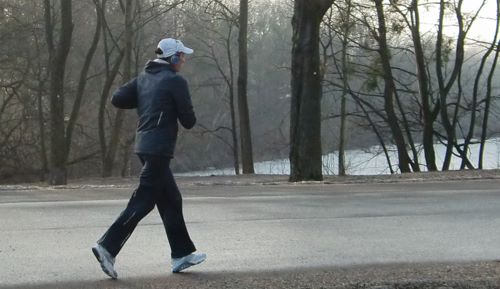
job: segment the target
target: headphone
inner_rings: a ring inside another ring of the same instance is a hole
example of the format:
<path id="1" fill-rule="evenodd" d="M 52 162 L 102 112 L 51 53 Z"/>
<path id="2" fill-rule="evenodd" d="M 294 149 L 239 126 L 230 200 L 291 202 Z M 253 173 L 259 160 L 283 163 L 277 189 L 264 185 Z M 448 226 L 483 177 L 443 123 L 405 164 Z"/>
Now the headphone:
<path id="1" fill-rule="evenodd" d="M 172 65 L 176 65 L 176 64 L 180 63 L 181 59 L 180 57 L 180 53 L 178 51 L 177 53 L 173 55 L 170 57 L 170 61 L 169 61 Z"/>
<path id="2" fill-rule="evenodd" d="M 159 58 L 164 60 L 168 62 L 168 63 L 173 65 L 177 64 L 181 62 L 181 57 L 180 59 L 181 52 L 177 52 L 173 55 L 171 56 L 164 58 L 166 57 L 159 57 Z M 163 54 L 163 51 L 158 47 L 155 51 L 156 54 L 159 55 Z"/>

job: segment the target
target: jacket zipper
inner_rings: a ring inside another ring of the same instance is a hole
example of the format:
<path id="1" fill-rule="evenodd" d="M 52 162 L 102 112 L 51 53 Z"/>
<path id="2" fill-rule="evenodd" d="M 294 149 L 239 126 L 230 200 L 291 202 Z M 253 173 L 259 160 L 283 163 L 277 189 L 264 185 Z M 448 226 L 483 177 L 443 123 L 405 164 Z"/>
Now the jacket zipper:
<path id="1" fill-rule="evenodd" d="M 160 114 L 157 124 L 158 127 L 160 124 L 163 113 L 163 110 Z"/>

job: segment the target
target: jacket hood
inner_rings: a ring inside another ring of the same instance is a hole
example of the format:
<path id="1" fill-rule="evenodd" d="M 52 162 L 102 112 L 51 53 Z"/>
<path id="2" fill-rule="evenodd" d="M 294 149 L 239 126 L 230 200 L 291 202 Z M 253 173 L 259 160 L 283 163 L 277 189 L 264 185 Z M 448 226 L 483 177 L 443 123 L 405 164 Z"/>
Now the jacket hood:
<path id="1" fill-rule="evenodd" d="M 158 60 L 151 60 L 147 62 L 145 66 L 144 71 L 148 73 L 155 74 L 165 70 L 169 70 L 173 71 L 173 70 L 170 65 L 170 64 L 161 60 L 157 59 Z"/>

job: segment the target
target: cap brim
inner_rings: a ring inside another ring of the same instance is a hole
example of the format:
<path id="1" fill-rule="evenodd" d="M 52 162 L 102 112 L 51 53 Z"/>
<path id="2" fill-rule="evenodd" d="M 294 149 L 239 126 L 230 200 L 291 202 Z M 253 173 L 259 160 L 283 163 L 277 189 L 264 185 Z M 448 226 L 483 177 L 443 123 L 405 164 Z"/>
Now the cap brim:
<path id="1" fill-rule="evenodd" d="M 186 47 L 184 47 L 182 51 L 183 53 L 187 54 L 191 54 L 195 51 L 193 49 Z"/>

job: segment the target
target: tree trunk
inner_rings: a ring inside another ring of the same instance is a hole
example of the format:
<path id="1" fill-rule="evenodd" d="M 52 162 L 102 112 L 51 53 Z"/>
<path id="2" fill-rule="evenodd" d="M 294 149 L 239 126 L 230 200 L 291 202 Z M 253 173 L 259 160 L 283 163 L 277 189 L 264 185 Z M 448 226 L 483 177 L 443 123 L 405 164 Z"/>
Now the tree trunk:
<path id="1" fill-rule="evenodd" d="M 305 180 L 322 180 L 321 119 L 321 104 L 322 90 L 320 68 L 319 41 L 320 24 L 324 15 L 334 0 L 294 0 L 294 15 L 292 21 L 293 30 L 292 49 L 292 77 L 291 81 L 292 97 L 291 103 L 290 144 L 290 181 L 295 182 Z"/>
<path id="2" fill-rule="evenodd" d="M 346 1 L 347 8 L 344 16 L 342 20 L 343 27 L 342 46 L 341 64 L 342 66 L 342 89 L 340 115 L 341 113 L 340 126 L 340 131 L 338 151 L 339 155 L 338 173 L 341 177 L 346 175 L 345 156 L 345 145 L 347 120 L 346 109 L 346 99 L 348 91 L 348 78 L 349 74 L 347 54 L 350 33 L 351 23 L 351 13 L 352 5 L 351 0 Z"/>
<path id="3" fill-rule="evenodd" d="M 40 160 L 41 160 L 40 179 L 41 181 L 45 181 L 49 168 L 47 155 L 46 144 L 45 123 L 45 119 L 43 109 L 43 100 L 44 82 L 40 80 L 39 83 L 37 98 L 38 119 L 40 138 Z"/>
<path id="4" fill-rule="evenodd" d="M 122 147 L 122 162 L 121 177 L 126 177 L 130 176 L 130 164 L 131 148 L 133 144 L 135 139 L 135 135 L 134 135 L 124 142 L 123 146 Z"/>
<path id="5" fill-rule="evenodd" d="M 423 130 L 423 144 L 427 170 L 430 171 L 437 171 L 433 137 L 434 135 L 434 123 L 438 114 L 439 108 L 437 105 L 435 109 L 432 109 L 429 87 L 429 79 L 426 68 L 424 51 L 420 35 L 420 17 L 418 0 L 414 0 L 412 4 L 413 10 L 414 22 L 411 28 L 411 32 L 414 46 L 414 50 L 417 67 L 417 75 L 419 88 L 419 92 L 422 104 Z"/>
<path id="6" fill-rule="evenodd" d="M 239 32 L 238 40 L 239 46 L 239 54 L 238 99 L 238 103 L 240 126 L 241 157 L 242 163 L 242 170 L 243 174 L 253 174 L 254 170 L 252 146 L 251 132 L 247 97 L 248 59 L 247 53 L 248 23 L 248 0 L 240 0 Z"/>
<path id="7" fill-rule="evenodd" d="M 111 131 L 109 142 L 107 148 L 107 152 L 104 160 L 102 176 L 104 178 L 112 176 L 115 163 L 116 154 L 118 147 L 120 139 L 122 126 L 124 118 L 124 110 L 117 110 Z"/>
<path id="8" fill-rule="evenodd" d="M 49 0 L 45 0 L 46 27 L 47 39 L 49 49 L 55 49 L 53 57 L 49 57 L 50 85 L 49 89 L 50 103 L 50 122 L 51 126 L 50 135 L 51 144 L 50 151 L 50 170 L 49 183 L 52 185 L 62 185 L 67 183 L 66 154 L 65 128 L 64 119 L 64 82 L 66 61 L 71 47 L 71 43 L 73 27 L 72 18 L 72 0 L 64 0 L 60 1 L 60 16 L 61 28 L 57 45 L 54 44 L 53 34 L 55 26 L 52 22 L 51 9 L 51 5 Z"/>
<path id="9" fill-rule="evenodd" d="M 415 146 L 415 142 L 413 140 L 413 136 L 411 130 L 410 125 L 407 119 L 405 111 L 398 94 L 396 88 L 394 88 L 394 97 L 401 113 L 402 123 L 402 125 L 406 133 L 407 137 L 407 143 L 411 150 L 413 155 L 413 160 L 410 161 L 410 165 L 414 173 L 415 172 L 420 172 L 420 167 L 417 150 Z"/>
<path id="10" fill-rule="evenodd" d="M 410 165 L 410 159 L 407 152 L 404 137 L 401 129 L 399 125 L 399 121 L 394 108 L 394 103 L 395 85 L 393 80 L 392 69 L 390 63 L 390 52 L 387 43 L 385 17 L 383 7 L 383 0 L 374 0 L 376 7 L 378 19 L 378 35 L 377 40 L 379 44 L 379 48 L 378 52 L 380 56 L 383 68 L 384 80 L 384 105 L 387 116 L 388 122 L 390 128 L 398 151 L 398 158 L 400 171 L 403 173 L 411 172 Z"/>
<path id="11" fill-rule="evenodd" d="M 430 91 L 430 84 L 420 32 L 420 23 L 419 0 L 412 0 L 408 7 L 406 3 L 400 4 L 394 1 L 390 3 L 404 19 L 411 33 L 416 64 L 416 74 L 420 99 L 422 104 L 421 111 L 421 120 L 423 127 L 423 146 L 427 169 L 429 171 L 436 171 L 437 167 L 435 161 L 434 138 L 434 123 L 439 112 L 439 105 L 436 105 L 434 109 L 432 107 L 432 101 Z M 420 170 L 418 163 L 418 156 L 409 129 L 408 124 L 405 119 L 406 128 L 414 157 L 414 161 L 413 166 L 414 170 Z M 407 11 L 403 11 L 399 8 L 399 4 L 406 7 Z"/>
<path id="12" fill-rule="evenodd" d="M 114 63 L 112 68 L 106 79 L 101 93 L 99 106 L 98 113 L 98 129 L 99 139 L 101 150 L 101 156 L 103 167 L 104 167 L 106 157 L 108 149 L 105 132 L 105 115 L 107 100 L 109 94 L 113 83 L 118 73 L 120 65 L 123 59 L 124 53 L 121 51 Z"/>
<path id="13" fill-rule="evenodd" d="M 229 78 L 224 74 L 224 70 L 217 64 L 220 72 L 223 76 L 226 81 L 228 87 L 229 93 L 229 100 L 231 120 L 232 151 L 233 153 L 233 164 L 236 176 L 240 174 L 239 153 L 239 149 L 236 120 L 235 102 L 234 83 L 234 78 L 233 59 L 231 51 L 231 41 L 232 25 L 229 29 L 228 36 L 226 40 L 226 51 L 228 59 L 229 73 Z"/>
<path id="14" fill-rule="evenodd" d="M 458 120 L 459 116 L 458 115 L 460 107 L 461 100 L 463 95 L 462 76 L 462 74 L 460 70 L 457 80 L 458 79 L 457 83 L 458 83 L 458 96 L 456 101 L 457 105 L 455 107 L 454 114 L 452 120 L 452 126 L 454 131 L 459 121 Z M 475 169 L 469 160 L 465 150 L 462 149 L 459 144 L 457 140 L 455 140 L 454 143 L 455 148 L 459 154 L 462 160 L 460 170 L 463 170 L 466 166 L 470 169 Z M 477 105 L 475 104 L 474 103 L 474 99 L 473 101 L 473 106 Z M 468 146 L 469 145 L 465 146 L 464 145 L 464 149 Z M 475 112 L 474 114 L 474 118 L 475 116 Z"/>
<path id="15" fill-rule="evenodd" d="M 103 1 L 101 6 L 98 7 L 100 11 L 99 15 L 102 19 L 103 27 L 103 44 L 106 73 L 106 77 L 100 97 L 98 112 L 98 130 L 102 167 L 102 175 L 104 175 L 104 166 L 105 168 L 108 152 L 108 146 L 106 138 L 105 114 L 106 110 L 107 101 L 111 88 L 118 73 L 125 53 L 125 51 L 119 48 L 116 42 L 114 42 L 115 48 L 119 50 L 119 54 L 114 61 L 110 69 L 110 65 L 111 52 L 113 49 L 108 49 L 107 36 L 108 31 L 107 28 L 105 11 L 106 13 L 106 1 Z"/>
<path id="16" fill-rule="evenodd" d="M 231 132 L 233 147 L 232 149 L 233 153 L 233 162 L 234 166 L 235 174 L 238 175 L 240 174 L 239 161 L 238 139 L 237 137 L 236 116 L 234 100 L 234 93 L 232 88 L 231 87 L 230 96 L 230 104 L 231 126 Z"/>
<path id="17" fill-rule="evenodd" d="M 87 81 L 87 77 L 90 65 L 97 49 L 98 44 L 100 39 L 101 31 L 101 27 L 102 19 L 100 15 L 100 10 L 98 6 L 99 4 L 97 0 L 95 0 L 94 3 L 96 7 L 96 26 L 94 36 L 91 45 L 88 50 L 83 67 L 81 71 L 76 95 L 75 100 L 68 124 L 66 130 L 66 154 L 65 158 L 67 162 L 70 152 L 73 132 L 78 118 L 81 105 L 85 88 Z"/>
<path id="18" fill-rule="evenodd" d="M 110 137 L 109 144 L 107 147 L 106 155 L 104 160 L 102 177 L 112 177 L 115 162 L 116 154 L 120 140 L 125 111 L 119 109 L 116 113 Z M 132 52 L 133 30 L 133 16 L 132 14 L 134 1 L 130 0 L 126 0 L 125 9 L 125 28 L 124 43 L 125 41 L 124 54 L 125 59 L 123 75 L 122 79 L 122 83 L 125 83 L 130 80 L 131 76 L 132 62 Z"/>
<path id="19" fill-rule="evenodd" d="M 483 56 L 475 79 L 473 91 L 473 101 L 472 114 L 470 120 L 469 128 L 469 132 L 465 140 L 464 147 L 464 151 L 466 155 L 467 153 L 470 142 L 474 135 L 474 130 L 476 122 L 476 118 L 475 114 L 479 96 L 478 94 L 480 85 L 480 81 L 482 77 L 488 59 L 495 49 L 497 38 L 499 33 L 500 15 L 498 4 L 500 1 L 497 0 L 497 12 L 496 27 L 493 39 L 490 46 L 486 52 Z M 481 153 L 478 163 L 480 170 L 482 166 Z M 483 125 L 484 128 L 484 122 Z"/>
<path id="20" fill-rule="evenodd" d="M 478 165 L 479 169 L 483 169 L 483 158 L 485 147 L 485 143 L 487 135 L 487 131 L 491 104 L 492 98 L 492 84 L 496 66 L 497 65 L 500 51 L 500 41 L 498 41 L 495 54 L 493 63 L 490 70 L 487 82 L 487 90 L 485 100 L 485 109 L 484 113 L 482 130 L 481 137 L 481 141 L 479 155 L 479 163 Z M 500 19 L 500 0 L 497 0 L 497 23 Z"/>
<path id="21" fill-rule="evenodd" d="M 372 111 L 376 111 L 374 107 L 365 101 L 363 101 L 352 91 L 350 87 L 348 87 L 348 90 L 350 94 L 354 100 L 359 106 L 362 110 L 369 124 L 376 136 L 382 148 L 387 161 L 388 167 L 392 175 L 396 172 L 393 169 L 391 160 L 386 146 L 383 138 L 377 127 L 376 123 L 371 118 L 370 114 L 365 107 L 366 104 Z M 381 118 L 385 120 L 385 115 L 384 117 L 381 113 L 377 113 L 377 115 Z"/>
<path id="22" fill-rule="evenodd" d="M 229 97 L 229 105 L 231 120 L 230 131 L 232 140 L 232 144 L 230 145 L 233 156 L 233 165 L 236 176 L 240 174 L 239 155 L 239 149 L 236 119 L 235 96 L 235 75 L 234 71 L 232 49 L 231 42 L 233 29 L 234 25 L 228 25 L 228 32 L 225 38 L 225 50 L 227 58 L 228 64 L 229 73 L 226 73 L 225 68 L 221 64 L 218 59 L 214 48 L 210 43 L 205 43 L 210 49 L 211 54 L 211 58 L 215 64 L 217 69 L 218 70 L 226 85 Z"/>
<path id="23" fill-rule="evenodd" d="M 341 98 L 341 108 L 340 131 L 338 151 L 339 155 L 338 171 L 338 175 L 341 176 L 345 176 L 346 174 L 345 157 L 345 148 L 346 128 L 346 89 L 344 86 Z M 344 74 L 344 78 L 346 77 Z"/>
<path id="24" fill-rule="evenodd" d="M 438 25 L 438 34 L 436 44 L 436 73 L 439 85 L 440 101 L 440 112 L 441 120 L 447 135 L 447 143 L 445 156 L 442 167 L 442 170 L 448 170 L 450 165 L 454 145 L 456 141 L 455 132 L 455 126 L 450 122 L 448 112 L 447 97 L 457 78 L 460 71 L 461 71 L 464 58 L 464 47 L 466 34 L 464 28 L 463 18 L 461 12 L 461 8 L 463 0 L 459 0 L 456 12 L 458 23 L 459 32 L 458 34 L 455 55 L 455 61 L 453 70 L 447 82 L 445 82 L 445 77 L 443 71 L 443 66 L 444 66 L 442 54 L 443 50 L 443 38 L 444 20 L 445 0 L 440 0 L 440 7 Z"/>
<path id="25" fill-rule="evenodd" d="M 385 158 L 386 158 L 389 170 L 391 174 L 395 174 L 389 154 L 383 138 L 377 127 L 375 123 L 371 118 L 370 115 L 364 106 L 359 100 L 358 98 L 355 98 L 358 104 L 361 108 L 374 132 L 383 150 Z"/>

